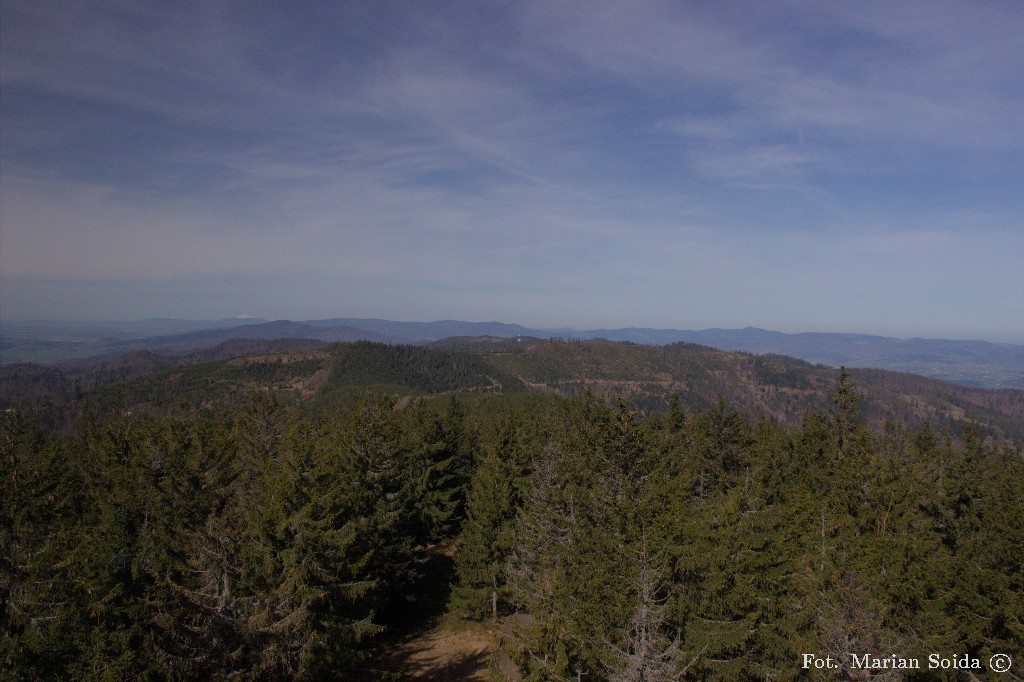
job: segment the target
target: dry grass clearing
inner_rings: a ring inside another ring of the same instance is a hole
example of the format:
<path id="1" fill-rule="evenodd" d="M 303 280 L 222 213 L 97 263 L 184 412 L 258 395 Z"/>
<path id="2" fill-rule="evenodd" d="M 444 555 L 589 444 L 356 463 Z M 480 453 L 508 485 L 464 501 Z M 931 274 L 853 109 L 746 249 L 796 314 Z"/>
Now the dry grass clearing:
<path id="1" fill-rule="evenodd" d="M 489 667 L 492 655 L 492 634 L 481 626 L 444 623 L 425 632 L 414 633 L 396 642 L 374 662 L 378 669 L 399 674 L 399 680 L 445 681 L 452 680 L 476 680 L 485 681 L 493 679 Z"/>

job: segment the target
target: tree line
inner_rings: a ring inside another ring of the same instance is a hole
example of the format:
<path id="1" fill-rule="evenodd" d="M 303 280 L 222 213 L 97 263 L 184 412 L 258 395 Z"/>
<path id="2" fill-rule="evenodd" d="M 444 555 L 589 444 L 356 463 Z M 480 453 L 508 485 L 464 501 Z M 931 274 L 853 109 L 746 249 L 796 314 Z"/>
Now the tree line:
<path id="1" fill-rule="evenodd" d="M 363 679 L 375 676 L 372 648 L 411 615 L 431 608 L 429 560 L 439 547 L 454 555 L 447 608 L 468 619 L 495 620 L 515 616 L 500 645 L 529 680 L 795 679 L 817 674 L 800 667 L 801 653 L 829 654 L 843 665 L 833 676 L 856 680 L 850 653 L 913 656 L 937 651 L 988 658 L 992 653 L 1024 654 L 1024 464 L 1018 451 L 986 444 L 975 424 L 965 423 L 960 445 L 926 423 L 914 432 L 893 424 L 874 434 L 858 414 L 858 393 L 841 371 L 826 409 L 807 413 L 800 425 L 748 418 L 721 400 L 701 410 L 675 400 L 662 413 L 642 414 L 624 400 L 455 394 L 416 399 L 366 392 L 350 401 L 304 409 L 255 392 L 244 407 L 211 414 L 152 414 L 115 404 L 79 419 L 69 433 L 46 428 L 16 409 L 5 413 L 0 434 L 1 666 L 12 679 Z"/>

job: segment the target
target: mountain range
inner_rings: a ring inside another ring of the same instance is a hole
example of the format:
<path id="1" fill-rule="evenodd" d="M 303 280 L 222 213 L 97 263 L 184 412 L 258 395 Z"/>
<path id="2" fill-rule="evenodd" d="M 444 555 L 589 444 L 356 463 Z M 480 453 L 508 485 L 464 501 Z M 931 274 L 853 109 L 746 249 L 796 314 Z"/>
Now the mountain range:
<path id="1" fill-rule="evenodd" d="M 63 323 L 59 322 L 5 323 L 0 329 L 0 360 L 4 362 L 60 362 L 78 358 L 94 361 L 136 349 L 176 355 L 215 346 L 231 339 L 269 340 L 291 338 L 331 342 L 364 340 L 388 343 L 419 344 L 455 337 L 602 339 L 652 345 L 664 345 L 681 342 L 694 343 L 725 350 L 784 355 L 824 365 L 885 369 L 916 374 L 968 386 L 999 388 L 1024 388 L 1024 345 L 1000 344 L 980 340 L 908 339 L 859 334 L 810 332 L 791 334 L 755 328 L 690 330 L 639 328 L 577 330 L 569 328 L 537 329 L 509 323 L 456 321 L 406 322 L 367 318 L 336 318 L 302 321 L 231 318 L 213 321 L 161 319 L 114 323 Z"/>
<path id="2" fill-rule="evenodd" d="M 49 424 L 68 424 L 86 403 L 100 409 L 117 403 L 130 410 L 183 410 L 189 413 L 244 406 L 254 393 L 271 392 L 286 401 L 329 407 L 368 390 L 411 396 L 461 392 L 468 396 L 579 396 L 588 390 L 605 399 L 625 398 L 643 412 L 663 411 L 675 395 L 687 409 L 703 409 L 721 400 L 753 419 L 764 413 L 783 423 L 801 423 L 808 413 L 824 409 L 838 371 L 780 355 L 722 351 L 696 344 L 655 345 L 597 340 L 479 337 L 453 337 L 417 345 L 364 342 L 327 343 L 311 339 L 271 340 L 230 340 L 211 348 L 177 354 L 135 350 L 92 364 L 59 365 L 5 364 L 0 389 L 0 409 L 27 407 Z M 889 421 L 917 430 L 927 419 L 933 428 L 958 436 L 963 419 L 974 419 L 995 441 L 1024 444 L 1024 391 L 1017 389 L 985 389 L 955 385 L 910 374 L 872 369 L 850 370 L 861 399 L 863 415 L 872 429 L 880 435 Z"/>

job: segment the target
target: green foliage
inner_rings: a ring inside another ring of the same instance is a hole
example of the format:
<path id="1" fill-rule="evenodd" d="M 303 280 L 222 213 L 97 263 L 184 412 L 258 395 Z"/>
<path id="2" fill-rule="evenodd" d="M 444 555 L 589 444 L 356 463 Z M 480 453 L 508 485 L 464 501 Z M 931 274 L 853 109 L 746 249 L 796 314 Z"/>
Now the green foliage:
<path id="1" fill-rule="evenodd" d="M 521 504 L 519 489 L 523 463 L 522 446 L 513 424 L 507 423 L 502 426 L 495 442 L 486 448 L 472 478 L 467 504 L 466 520 L 459 538 L 455 558 L 455 564 L 459 582 L 453 598 L 456 608 L 476 618 L 488 613 L 495 620 L 498 614 L 499 602 L 504 603 L 507 596 L 505 564 L 512 549 L 516 512 Z"/>
<path id="2" fill-rule="evenodd" d="M 336 377 L 356 377 L 362 360 L 384 363 L 366 374 L 405 382 L 420 375 L 420 391 L 463 385 L 472 392 L 414 399 L 361 390 L 308 411 L 277 390 L 232 392 L 220 410 L 139 410 L 126 384 L 58 430 L 10 410 L 0 424 L 0 616 L 0 663 L 16 679 L 339 679 L 366 669 L 380 634 L 423 613 L 428 558 L 455 553 L 450 608 L 478 619 L 520 612 L 504 645 L 527 679 L 796 679 L 800 652 L 820 652 L 848 662 L 849 652 L 886 651 L 922 656 L 935 651 L 1024 656 L 1024 464 L 1020 452 L 985 441 L 976 422 L 967 422 L 952 432 L 925 419 L 911 429 L 892 421 L 876 436 L 862 417 L 863 391 L 841 370 L 830 401 L 797 423 L 762 415 L 755 423 L 723 398 L 697 403 L 666 397 L 667 412 L 648 416 L 634 404 L 581 388 L 580 398 L 489 393 L 473 378 L 477 365 L 439 365 L 429 349 L 387 352 L 369 344 L 331 349 L 346 368 Z M 549 351 L 552 367 L 572 362 L 616 376 L 602 361 L 616 357 L 653 367 L 661 350 L 555 342 Z M 266 381 L 291 380 L 287 366 L 257 360 L 216 369 L 220 376 L 266 373 Z M 710 357 L 708 348 L 678 347 L 669 355 Z M 506 362 L 524 363 L 532 351 L 527 348 Z"/>
<path id="3" fill-rule="evenodd" d="M 858 448 L 863 451 L 865 442 L 869 437 L 860 414 L 860 398 L 850 378 L 850 373 L 841 365 L 835 386 L 829 394 L 828 417 L 833 447 L 836 457 L 841 459 Z"/>
<path id="4" fill-rule="evenodd" d="M 422 535 L 428 542 L 437 542 L 443 539 L 450 539 L 457 535 L 465 514 L 466 497 L 473 466 L 473 437 L 467 430 L 464 409 L 453 394 L 442 412 L 421 406 L 417 443 L 413 448 L 414 465 L 416 470 L 413 474 L 418 484 L 416 492 L 423 527 Z"/>
<path id="5" fill-rule="evenodd" d="M 70 642 L 77 627 L 73 576 L 64 559 L 74 546 L 79 529 L 80 484 L 58 450 L 32 422 L 16 412 L 9 412 L 0 427 L 0 555 L 0 630 L 0 668 L 15 670 L 37 666 L 39 677 L 55 676 L 74 656 Z"/>
<path id="6" fill-rule="evenodd" d="M 474 354 L 454 352 L 407 345 L 388 345 L 366 342 L 351 343 L 334 346 L 330 386 L 387 384 L 403 386 L 428 393 L 462 390 L 487 391 L 508 391 L 523 390 L 522 382 L 510 374 L 496 370 Z"/>

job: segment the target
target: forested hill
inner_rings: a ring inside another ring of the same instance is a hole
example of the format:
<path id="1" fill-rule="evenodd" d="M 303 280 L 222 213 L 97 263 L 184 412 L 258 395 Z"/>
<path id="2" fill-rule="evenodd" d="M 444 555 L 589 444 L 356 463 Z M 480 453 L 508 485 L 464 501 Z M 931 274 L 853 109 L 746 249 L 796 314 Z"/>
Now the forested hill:
<path id="1" fill-rule="evenodd" d="M 202 409 L 243 403 L 253 390 L 271 390 L 288 399 L 327 405 L 367 386 L 402 393 L 472 392 L 477 393 L 534 392 L 576 397 L 588 389 L 605 398 L 623 396 L 644 412 L 665 410 L 673 394 L 690 407 L 703 408 L 721 399 L 751 418 L 764 413 L 783 423 L 799 423 L 808 412 L 822 409 L 836 370 L 781 356 L 726 352 L 688 343 L 654 346 L 602 341 L 567 341 L 530 338 L 458 337 L 437 342 L 428 347 L 357 342 L 327 345 L 312 341 L 231 341 L 214 349 L 175 359 L 146 352 L 133 353 L 89 367 L 62 370 L 34 365 L 5 365 L 0 401 L 2 407 L 34 403 L 58 421 L 67 421 L 70 407 L 84 396 L 103 404 L 115 398 L 136 407 Z M 850 372 L 861 396 L 863 415 L 872 429 L 879 433 L 887 420 L 915 430 L 925 421 L 956 436 L 964 419 L 973 419 L 996 440 L 1024 443 L 1024 390 L 970 388 L 903 373 L 855 369 Z"/>
<path id="2" fill-rule="evenodd" d="M 0 417 L 0 655 L 0 678 L 20 680 L 398 680 L 413 667 L 427 679 L 460 679 L 465 661 L 443 660 L 434 668 L 392 664 L 389 654 L 440 622 L 450 640 L 490 627 L 491 668 L 524 680 L 732 680 L 865 679 L 887 671 L 853 658 L 874 654 L 922 662 L 905 680 L 957 679 L 952 663 L 983 680 L 1000 654 L 1013 659 L 1012 677 L 1022 678 L 1024 655 L 1024 460 L 1019 449 L 985 440 L 1020 436 L 1022 392 L 973 390 L 888 372 L 846 373 L 777 356 L 755 356 L 684 344 L 666 345 L 456 338 L 436 347 L 351 343 L 235 346 L 249 355 L 166 366 L 167 358 L 141 352 L 78 371 L 19 366 L 15 382 L 3 367 L 4 410 Z M 839 666 L 820 676 L 807 667 L 807 654 Z M 941 655 L 945 670 L 928 671 L 929 655 Z M 895 420 L 873 430 L 863 416 Z"/>
<path id="3" fill-rule="evenodd" d="M 247 318 L 215 321 L 159 320 L 116 323 L 35 322 L 0 322 L 0 364 L 20 362 L 61 363 L 73 358 L 96 361 L 134 350 L 146 350 L 164 354 L 185 354 L 232 339 L 264 340 L 298 338 L 330 342 L 376 341 L 386 343 L 429 344 L 456 337 L 600 339 L 658 345 L 693 343 L 730 351 L 784 355 L 836 367 L 879 368 L 916 374 L 968 386 L 995 388 L 1024 388 L 1024 345 L 975 340 L 905 339 L 851 333 L 785 333 L 754 328 L 689 330 L 638 328 L 578 330 L 574 329 L 532 329 L 515 324 L 459 321 L 403 322 L 377 319 L 337 318 L 297 322 L 288 320 L 267 321 Z"/>
<path id="4" fill-rule="evenodd" d="M 672 395 L 679 395 L 684 403 L 701 409 L 721 399 L 752 418 L 765 413 L 784 423 L 800 422 L 807 412 L 823 408 L 837 370 L 782 356 L 726 352 L 699 345 L 683 343 L 655 346 L 599 341 L 452 339 L 438 344 L 481 353 L 494 365 L 516 376 L 533 390 L 554 392 L 563 395 L 580 395 L 587 387 L 601 395 L 626 397 L 643 410 L 663 410 Z M 987 390 L 964 387 L 905 373 L 855 369 L 849 371 L 862 397 L 862 412 L 870 427 L 879 431 L 887 420 L 917 429 L 926 419 L 934 426 L 959 433 L 959 421 L 971 416 L 996 438 L 1024 443 L 1024 391 L 1012 389 Z"/>

